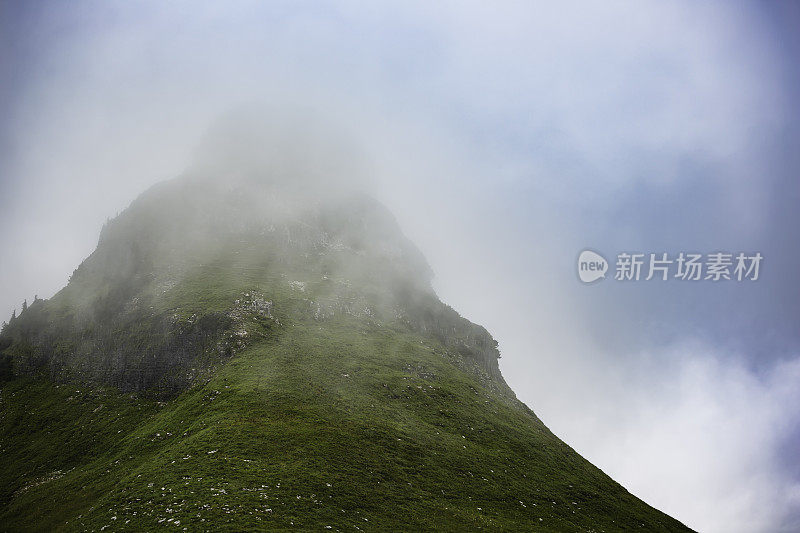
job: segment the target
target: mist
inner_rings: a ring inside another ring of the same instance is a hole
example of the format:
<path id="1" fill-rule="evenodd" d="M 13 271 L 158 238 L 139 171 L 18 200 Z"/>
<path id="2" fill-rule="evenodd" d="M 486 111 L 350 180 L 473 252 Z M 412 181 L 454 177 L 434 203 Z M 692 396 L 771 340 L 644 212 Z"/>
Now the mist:
<path id="1" fill-rule="evenodd" d="M 511 387 L 559 437 L 643 500 L 701 531 L 793 531 L 800 525 L 800 467 L 796 452 L 800 430 L 799 288 L 793 272 L 797 262 L 798 138 L 796 9 L 742 4 L 572 3 L 555 6 L 508 3 L 490 9 L 479 4 L 399 4 L 367 9 L 350 2 L 301 5 L 290 3 L 80 3 L 67 6 L 44 2 L 0 7 L 3 53 L 0 113 L 0 312 L 6 318 L 27 299 L 51 297 L 95 248 L 102 225 L 153 184 L 191 172 L 224 182 L 280 159 L 281 179 L 322 196 L 343 190 L 365 192 L 385 203 L 432 267 L 437 295 L 467 318 L 486 327 L 500 343 L 500 368 Z M 764 277 L 752 285 L 649 283 L 582 286 L 575 277 L 575 256 L 589 246 L 610 258 L 620 251 L 759 250 L 765 255 Z"/>

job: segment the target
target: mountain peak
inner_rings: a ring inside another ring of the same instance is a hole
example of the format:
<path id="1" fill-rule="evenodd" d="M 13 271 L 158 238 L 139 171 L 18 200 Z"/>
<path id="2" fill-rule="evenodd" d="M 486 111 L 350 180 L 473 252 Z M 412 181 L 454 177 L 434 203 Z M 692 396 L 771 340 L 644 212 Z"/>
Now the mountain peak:
<path id="1" fill-rule="evenodd" d="M 195 170 L 151 188 L 103 228 L 96 250 L 77 268 L 66 287 L 49 300 L 36 300 L 0 333 L 0 446 L 5 458 L 0 474 L 0 523 L 13 530 L 150 530 L 167 523 L 195 530 L 301 529 L 615 531 L 619 530 L 688 531 L 683 525 L 641 502 L 555 437 L 527 406 L 518 401 L 499 372 L 497 343 L 488 332 L 440 301 L 430 286 L 431 271 L 420 252 L 403 235 L 394 218 L 380 203 L 354 189 L 336 188 L 336 194 L 308 189 L 321 175 L 291 181 L 275 176 L 261 162 L 228 179 Z"/>

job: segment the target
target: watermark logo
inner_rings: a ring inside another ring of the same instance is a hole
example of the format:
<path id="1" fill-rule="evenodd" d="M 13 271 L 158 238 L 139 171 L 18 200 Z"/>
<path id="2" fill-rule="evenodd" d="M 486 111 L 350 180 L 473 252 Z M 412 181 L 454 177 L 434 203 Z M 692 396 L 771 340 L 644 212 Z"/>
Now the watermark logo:
<path id="1" fill-rule="evenodd" d="M 616 257 L 614 280 L 624 282 L 656 279 L 663 282 L 672 279 L 680 281 L 710 281 L 714 282 L 729 281 L 758 281 L 763 257 L 760 252 L 749 253 L 741 252 L 735 253 L 723 252 L 703 253 L 680 252 L 671 256 L 667 252 L 655 253 L 621 252 Z M 583 283 L 591 283 L 604 277 L 609 266 L 606 260 L 599 254 L 590 250 L 585 250 L 580 253 L 578 260 L 578 276 Z"/>
<path id="2" fill-rule="evenodd" d="M 608 263 L 604 257 L 594 251 L 588 250 L 583 250 L 578 257 L 578 275 L 581 281 L 585 283 L 591 283 L 605 277 L 608 267 Z"/>

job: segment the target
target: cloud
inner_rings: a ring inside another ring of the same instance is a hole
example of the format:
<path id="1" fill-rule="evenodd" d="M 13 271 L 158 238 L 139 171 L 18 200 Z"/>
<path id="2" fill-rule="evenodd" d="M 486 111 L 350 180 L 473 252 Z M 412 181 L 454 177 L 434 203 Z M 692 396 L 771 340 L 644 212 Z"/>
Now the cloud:
<path id="1" fill-rule="evenodd" d="M 797 285 L 792 279 L 797 249 L 786 236 L 798 226 L 794 206 L 797 163 L 774 151 L 795 111 L 785 73 L 787 63 L 759 8 L 752 4 L 569 2 L 555 5 L 407 2 L 368 8 L 360 2 L 267 4 L 245 1 L 230 3 L 77 3 L 1 11 L 16 60 L 3 66 L 0 135 L 0 312 L 6 316 L 26 298 L 52 295 L 95 245 L 101 225 L 152 183 L 183 173 L 209 125 L 230 109 L 252 101 L 279 107 L 317 107 L 352 130 L 353 142 L 365 148 L 377 194 L 394 210 L 408 235 L 422 248 L 436 273 L 439 295 L 469 318 L 488 327 L 502 344 L 502 368 L 515 390 L 561 436 L 639 496 L 696 526 L 713 530 L 775 531 L 798 515 L 796 474 L 780 466 L 797 463 L 791 441 L 797 429 L 797 363 L 785 353 L 797 353 Z M 608 254 L 622 248 L 723 247 L 766 247 L 764 280 L 750 287 L 579 286 L 574 275 L 575 254 L 587 246 Z M 795 133 L 782 141 L 793 151 Z"/>
<path id="2" fill-rule="evenodd" d="M 668 347 L 662 354 L 639 354 L 642 364 L 620 367 L 614 387 L 602 383 L 602 390 L 587 376 L 579 383 L 592 389 L 580 399 L 592 398 L 592 412 L 582 417 L 586 406 L 575 400 L 552 422 L 556 430 L 571 435 L 573 445 L 616 479 L 624 479 L 629 490 L 666 512 L 680 517 L 689 525 L 701 531 L 716 532 L 789 531 L 787 523 L 797 511 L 800 483 L 784 470 L 781 449 L 788 444 L 800 419 L 800 413 L 787 411 L 787 406 L 799 403 L 800 358 L 791 359 L 778 365 L 762 376 L 755 375 L 738 355 L 718 352 L 715 348 L 696 341 L 688 341 Z"/>

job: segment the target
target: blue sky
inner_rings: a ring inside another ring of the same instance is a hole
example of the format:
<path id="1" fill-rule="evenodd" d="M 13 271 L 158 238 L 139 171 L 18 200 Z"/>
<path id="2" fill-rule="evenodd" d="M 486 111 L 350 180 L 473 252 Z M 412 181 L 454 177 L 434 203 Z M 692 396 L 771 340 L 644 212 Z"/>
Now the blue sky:
<path id="1" fill-rule="evenodd" d="M 198 141 L 217 116 L 247 102 L 311 106 L 342 124 L 371 161 L 374 193 L 394 211 L 407 234 L 424 251 L 437 276 L 435 284 L 442 299 L 498 337 L 503 355 L 500 366 L 510 384 L 559 436 L 643 499 L 703 531 L 792 531 L 800 528 L 800 388 L 797 206 L 800 199 L 798 23 L 800 10 L 790 4 L 649 2 L 592 3 L 404 3 L 364 6 L 359 3 L 5 2 L 0 5 L 0 267 L 0 312 L 6 316 L 26 298 L 51 296 L 94 246 L 101 226 L 152 183 L 177 175 L 192 162 Z M 612 257 L 621 251 L 760 251 L 765 257 L 758 283 L 601 283 L 587 288 L 576 281 L 575 258 L 587 246 Z"/>

